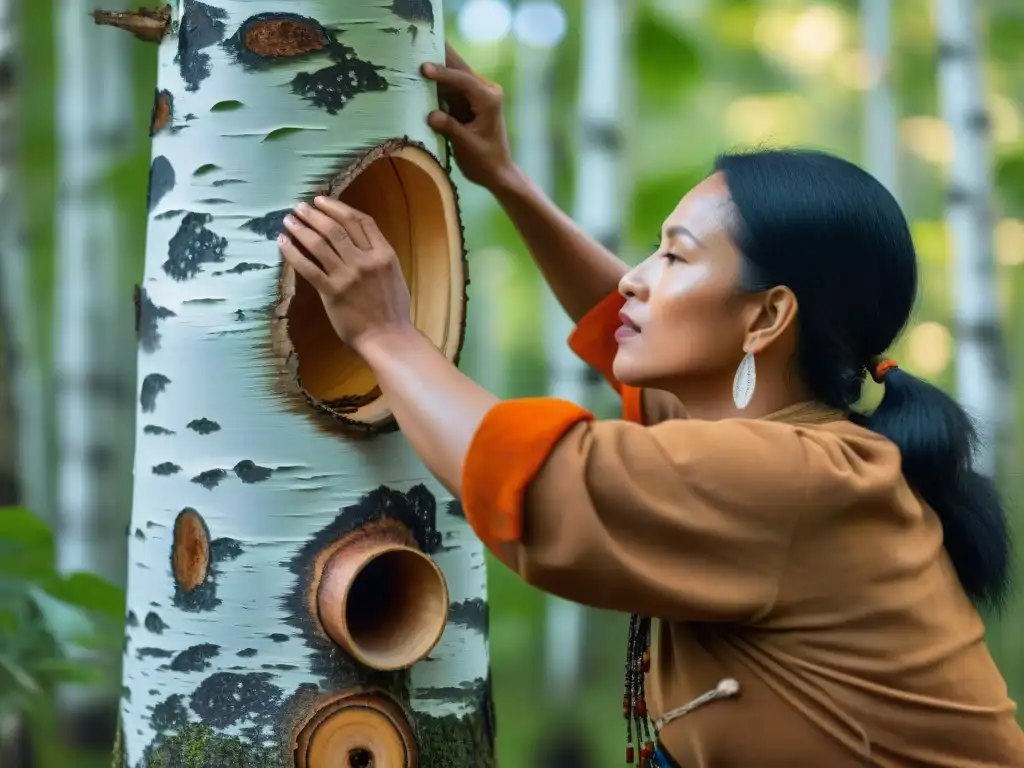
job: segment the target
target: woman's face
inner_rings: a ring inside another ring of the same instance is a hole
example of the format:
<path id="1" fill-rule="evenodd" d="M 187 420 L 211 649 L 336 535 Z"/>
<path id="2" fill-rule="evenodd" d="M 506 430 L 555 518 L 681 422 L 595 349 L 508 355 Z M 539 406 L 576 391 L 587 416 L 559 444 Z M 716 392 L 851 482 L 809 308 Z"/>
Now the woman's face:
<path id="1" fill-rule="evenodd" d="M 615 334 L 619 345 L 613 368 L 617 379 L 628 385 L 670 390 L 686 402 L 703 399 L 710 387 L 724 397 L 731 396 L 733 375 L 744 354 L 749 331 L 757 313 L 757 298 L 741 296 L 737 291 L 741 270 L 741 257 L 727 230 L 733 214 L 725 177 L 717 172 L 690 191 L 663 224 L 659 249 L 621 279 L 619 288 L 627 300 L 623 309 L 623 327 Z"/>

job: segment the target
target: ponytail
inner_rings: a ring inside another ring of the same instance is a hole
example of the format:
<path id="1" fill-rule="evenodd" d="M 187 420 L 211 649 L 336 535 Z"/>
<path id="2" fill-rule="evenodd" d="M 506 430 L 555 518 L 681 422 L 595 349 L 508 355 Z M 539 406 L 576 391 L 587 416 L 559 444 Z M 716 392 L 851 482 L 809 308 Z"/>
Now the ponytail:
<path id="1" fill-rule="evenodd" d="M 873 414 L 856 416 L 857 423 L 888 438 L 900 448 L 903 472 L 909 484 L 937 514 L 943 526 L 945 547 L 966 593 L 975 604 L 999 611 L 1003 606 L 1009 589 L 1012 552 L 1007 516 L 993 482 L 973 469 L 972 453 L 977 443 L 977 433 L 971 419 L 956 401 L 936 387 L 894 366 L 883 373 L 884 397 Z"/>

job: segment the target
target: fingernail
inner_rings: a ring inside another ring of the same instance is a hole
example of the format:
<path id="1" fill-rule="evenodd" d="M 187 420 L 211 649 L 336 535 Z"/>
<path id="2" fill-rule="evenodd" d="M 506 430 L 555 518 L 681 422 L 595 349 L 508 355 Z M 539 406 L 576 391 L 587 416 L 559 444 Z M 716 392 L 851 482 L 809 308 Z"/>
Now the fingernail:
<path id="1" fill-rule="evenodd" d="M 422 70 L 425 75 L 431 75 L 435 74 L 437 70 L 435 66 L 431 63 L 427 63 L 423 65 Z"/>
<path id="2" fill-rule="evenodd" d="M 295 210 L 299 212 L 306 212 L 310 210 L 310 208 L 308 204 L 304 202 L 300 202 L 295 206 Z"/>
<path id="3" fill-rule="evenodd" d="M 290 225 L 294 225 L 298 223 L 296 219 L 291 214 L 287 214 L 284 219 L 285 223 Z"/>
<path id="4" fill-rule="evenodd" d="M 280 234 L 279 234 L 277 239 L 279 244 L 284 244 L 286 243 L 288 239 L 286 235 L 282 233 Z"/>

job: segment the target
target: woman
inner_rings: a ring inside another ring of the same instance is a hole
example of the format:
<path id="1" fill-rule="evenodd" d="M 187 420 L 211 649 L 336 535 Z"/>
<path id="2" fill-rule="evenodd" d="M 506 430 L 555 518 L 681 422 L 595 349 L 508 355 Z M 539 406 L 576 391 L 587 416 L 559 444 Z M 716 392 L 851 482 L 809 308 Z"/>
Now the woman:
<path id="1" fill-rule="evenodd" d="M 500 401 L 464 376 L 409 324 L 409 297 L 393 251 L 371 219 L 334 200 L 298 206 L 280 243 L 284 258 L 319 291 L 336 331 L 374 370 L 404 433 L 431 471 L 462 501 L 468 519 L 484 543 L 527 582 L 568 599 L 632 614 L 626 677 L 627 761 L 648 765 L 840 768 L 848 766 L 1024 766 L 1024 739 L 1004 683 L 990 657 L 976 605 L 998 605 L 1006 590 L 1011 550 L 1003 510 L 989 483 L 970 469 L 970 421 L 950 398 L 881 357 L 907 322 L 917 289 L 916 258 L 907 224 L 894 199 L 868 174 L 830 155 L 797 151 L 726 155 L 665 220 L 657 251 L 633 270 L 590 239 L 523 177 L 510 160 L 500 109 L 502 94 L 449 50 L 447 68 L 428 65 L 423 73 L 441 86 L 452 114 L 434 111 L 427 120 L 448 139 L 466 177 L 492 190 L 517 226 L 562 304 L 578 323 L 570 342 L 623 396 L 623 420 L 599 422 L 577 405 L 549 398 Z M 853 411 L 867 373 L 884 384 L 885 398 L 870 416 Z"/>

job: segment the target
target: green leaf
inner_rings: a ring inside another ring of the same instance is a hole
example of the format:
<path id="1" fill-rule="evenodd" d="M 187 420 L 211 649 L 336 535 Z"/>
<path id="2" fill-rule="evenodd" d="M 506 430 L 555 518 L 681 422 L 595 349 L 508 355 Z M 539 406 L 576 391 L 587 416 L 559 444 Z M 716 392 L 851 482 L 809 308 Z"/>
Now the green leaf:
<path id="1" fill-rule="evenodd" d="M 1015 152 L 1003 155 L 996 161 L 995 176 L 996 184 L 1002 194 L 1008 197 L 1014 206 L 1024 206 L 1024 149 L 1020 149 Z"/>
<path id="2" fill-rule="evenodd" d="M 53 574 L 54 550 L 52 533 L 48 525 L 36 515 L 21 507 L 2 507 L 0 511 L 0 572 L 38 578 L 43 578 Z"/>
<path id="3" fill-rule="evenodd" d="M 701 58 L 696 44 L 679 28 L 648 5 L 641 5 L 637 10 L 634 32 L 634 46 L 636 65 L 636 71 L 640 87 L 646 95 L 656 98 L 662 97 L 677 101 L 688 87 L 695 83 L 700 76 Z"/>
<path id="4" fill-rule="evenodd" d="M 29 693 L 35 695 L 42 692 L 41 688 L 34 678 L 18 664 L 15 660 L 0 654 L 0 668 L 6 671 L 15 683 Z"/>
<path id="5" fill-rule="evenodd" d="M 33 602 L 39 611 L 45 625 L 58 644 L 65 652 L 72 646 L 80 646 L 88 642 L 94 634 L 93 625 L 87 613 L 79 607 L 63 602 L 37 587 L 31 587 L 29 592 Z"/>
<path id="6" fill-rule="evenodd" d="M 125 593 L 120 589 L 94 574 L 85 572 L 76 572 L 58 581 L 47 590 L 50 594 L 68 604 L 111 617 L 119 620 L 123 617 L 125 601 Z"/>

